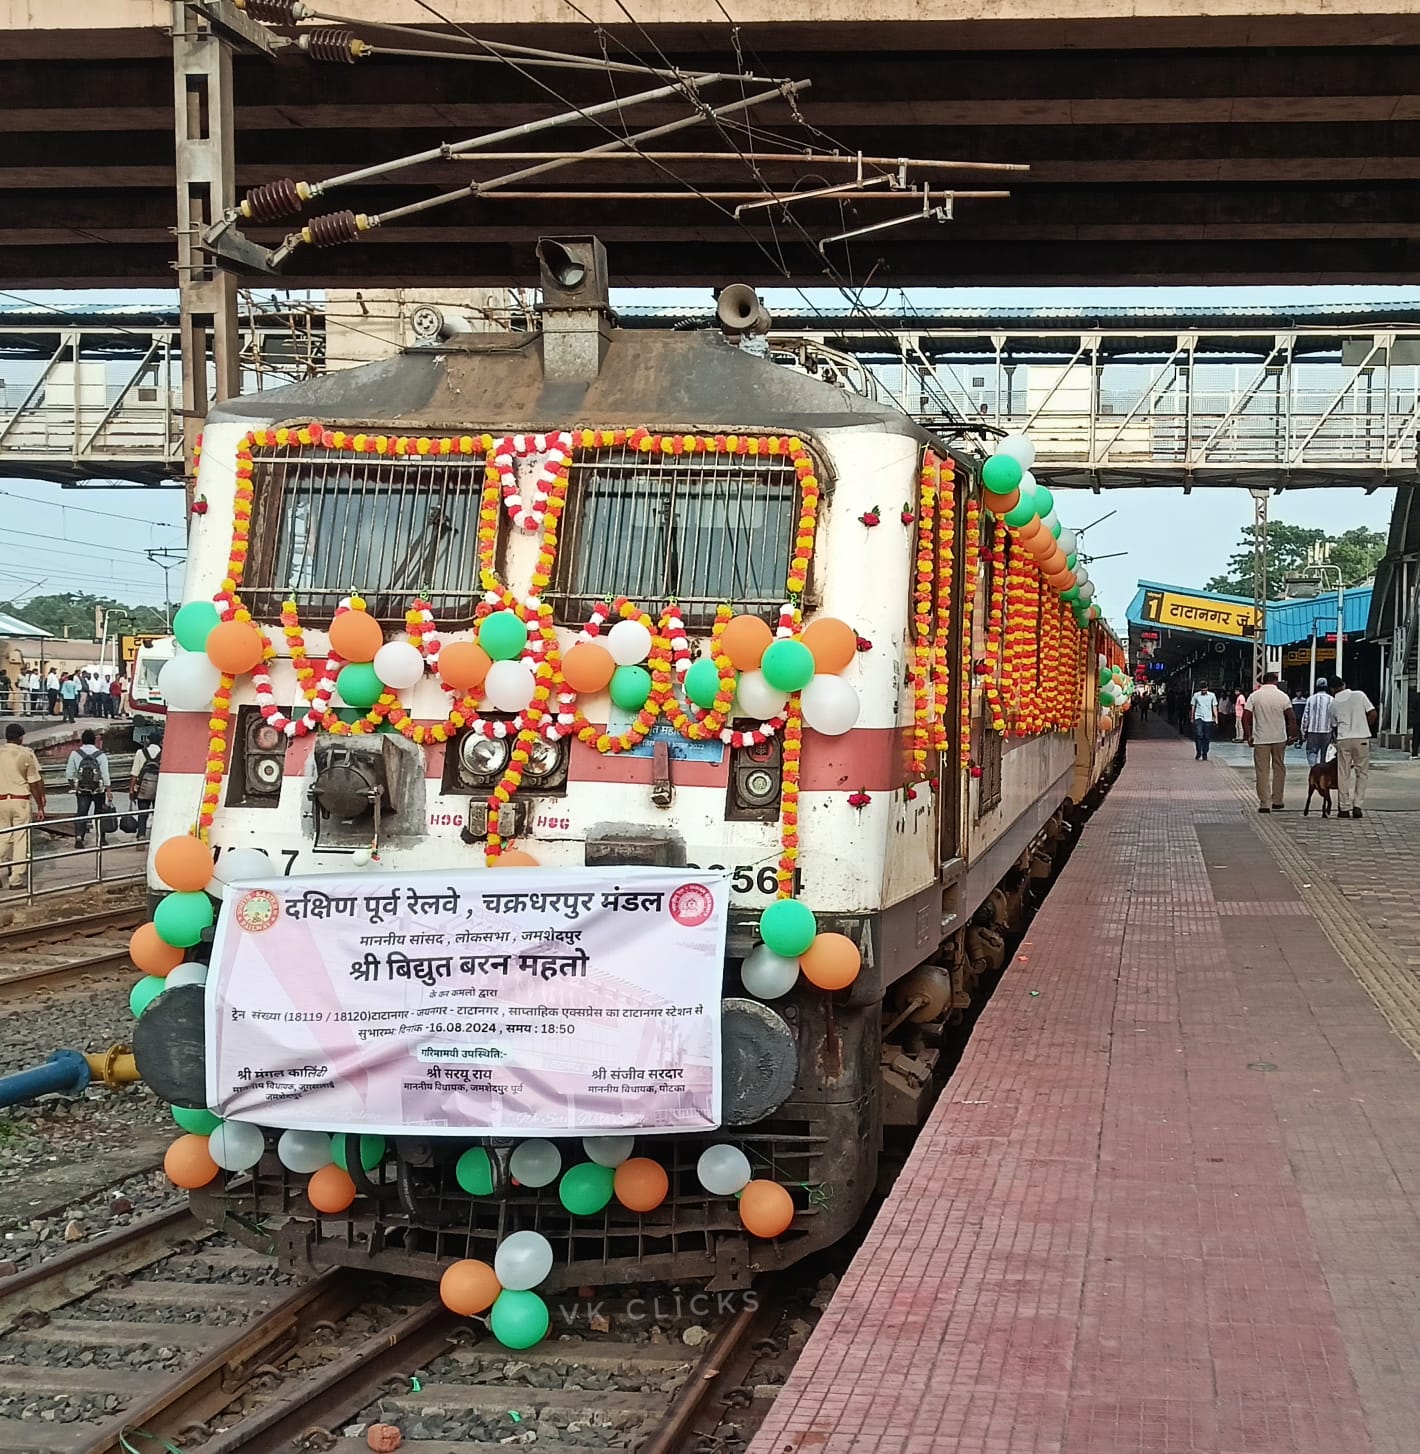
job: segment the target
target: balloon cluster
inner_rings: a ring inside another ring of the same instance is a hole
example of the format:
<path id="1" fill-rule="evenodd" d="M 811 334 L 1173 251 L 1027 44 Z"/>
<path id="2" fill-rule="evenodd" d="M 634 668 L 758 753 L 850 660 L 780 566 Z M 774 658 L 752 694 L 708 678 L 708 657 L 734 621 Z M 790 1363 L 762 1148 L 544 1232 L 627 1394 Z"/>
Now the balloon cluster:
<path id="1" fill-rule="evenodd" d="M 796 635 L 777 637 L 768 623 L 756 616 L 746 614 L 732 617 L 725 625 L 718 644 L 733 676 L 733 714 L 765 721 L 782 716 L 793 693 L 800 693 L 800 708 L 805 725 L 824 736 L 843 735 L 855 725 L 860 710 L 856 691 L 841 675 L 856 658 L 859 638 L 853 628 L 837 618 L 819 617 Z M 684 692 L 693 705 L 707 711 L 721 705 L 726 686 L 720 665 L 710 656 L 691 663 L 684 677 Z"/>
<path id="2" fill-rule="evenodd" d="M 800 900 L 784 896 L 765 908 L 758 923 L 761 942 L 741 964 L 741 980 L 747 992 L 762 1000 L 781 998 L 796 985 L 800 972 L 813 985 L 827 991 L 844 990 L 856 980 L 861 968 L 861 950 L 849 936 L 834 932 L 819 932 L 813 912 Z"/>
<path id="3" fill-rule="evenodd" d="M 1077 535 L 1059 522 L 1051 492 L 1036 481 L 1030 470 L 1036 456 L 1035 446 L 1025 435 L 1012 435 L 1002 440 L 982 468 L 983 504 L 1013 530 L 1016 540 L 1030 552 L 1044 580 L 1072 607 L 1077 624 L 1082 628 L 1099 615 L 1092 605 L 1095 589 L 1087 570 L 1079 563 Z"/>
<path id="4" fill-rule="evenodd" d="M 1111 731 L 1115 725 L 1116 713 L 1128 710 L 1134 693 L 1134 685 L 1120 667 L 1111 665 L 1105 654 L 1100 653 L 1098 659 L 1099 663 L 1098 684 L 1098 703 L 1100 708 L 1099 729 L 1103 734 Z"/>
<path id="5" fill-rule="evenodd" d="M 666 1170 L 651 1158 L 633 1156 L 634 1137 L 625 1134 L 583 1138 L 582 1147 L 587 1159 L 563 1169 L 561 1150 L 552 1140 L 525 1140 L 513 1148 L 507 1163 L 508 1174 L 517 1185 L 535 1190 L 557 1182 L 558 1200 L 570 1216 L 596 1216 L 614 1199 L 628 1210 L 641 1215 L 659 1208 L 670 1192 Z M 549 1331 L 550 1318 L 545 1301 L 534 1290 L 552 1273 L 555 1257 L 551 1243 L 538 1231 L 519 1229 L 500 1241 L 491 1264 L 478 1259 L 462 1259 L 445 1270 L 440 1283 L 440 1297 L 449 1309 L 462 1317 L 487 1314 L 490 1330 L 507 1348 L 524 1349 L 540 1341 Z M 773 1182 L 753 1179 L 749 1160 L 738 1147 L 718 1143 L 707 1148 L 698 1160 L 697 1175 L 702 1186 L 710 1195 L 738 1197 L 741 1222 L 752 1235 L 770 1239 L 783 1233 L 793 1220 L 794 1208 L 790 1192 Z M 495 1185 L 494 1162 L 485 1147 L 472 1147 L 458 1159 L 455 1178 L 469 1195 L 492 1195 Z"/>

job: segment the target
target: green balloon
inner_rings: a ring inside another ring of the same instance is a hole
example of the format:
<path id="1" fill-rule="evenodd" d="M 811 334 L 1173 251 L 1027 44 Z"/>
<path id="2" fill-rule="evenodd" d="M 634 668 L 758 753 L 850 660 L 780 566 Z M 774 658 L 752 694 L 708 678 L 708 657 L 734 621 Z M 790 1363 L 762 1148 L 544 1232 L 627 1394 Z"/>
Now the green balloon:
<path id="1" fill-rule="evenodd" d="M 1019 485 L 1024 472 L 1019 461 L 1008 455 L 996 454 L 987 459 L 982 469 L 981 478 L 983 485 L 993 493 L 1007 494 Z"/>
<path id="2" fill-rule="evenodd" d="M 159 936 L 170 946 L 188 948 L 200 942 L 203 931 L 211 927 L 214 921 L 214 911 L 212 901 L 205 892 L 175 892 L 167 895 L 160 901 L 154 914 L 154 925 Z"/>
<path id="3" fill-rule="evenodd" d="M 188 651 L 199 652 L 204 650 L 208 636 L 221 620 L 216 606 L 210 601 L 195 601 L 183 605 L 176 613 L 173 619 L 173 633 L 179 645 Z"/>
<path id="4" fill-rule="evenodd" d="M 1098 674 L 1098 678 L 1101 684 L 1109 682 L 1113 676 L 1113 670 L 1108 665 L 1099 667 Z"/>
<path id="5" fill-rule="evenodd" d="M 1057 520 L 1050 528 L 1052 537 L 1058 540 L 1062 533 L 1064 526 Z"/>
<path id="6" fill-rule="evenodd" d="M 490 1196 L 493 1188 L 493 1172 L 491 1159 L 486 1149 L 480 1146 L 468 1149 L 460 1156 L 456 1165 L 456 1178 L 461 1188 L 472 1196 Z"/>
<path id="7" fill-rule="evenodd" d="M 384 1137 L 379 1135 L 361 1135 L 359 1139 L 359 1162 L 366 1172 L 376 1168 L 384 1158 L 386 1150 L 386 1143 Z M 345 1133 L 339 1133 L 332 1137 L 332 1159 L 342 1170 L 349 1171 L 347 1156 L 347 1146 L 348 1138 Z"/>
<path id="8" fill-rule="evenodd" d="M 166 980 L 161 977 L 146 975 L 134 984 L 129 997 L 129 1007 L 135 1018 L 141 1017 L 145 1010 L 166 988 Z"/>
<path id="9" fill-rule="evenodd" d="M 490 1327 L 496 1339 L 509 1349 L 527 1349 L 545 1338 L 550 1328 L 550 1315 L 544 1300 L 532 1291 L 505 1289 L 499 1294 L 492 1307 L 490 1315 Z"/>
<path id="10" fill-rule="evenodd" d="M 720 685 L 719 670 L 710 658 L 700 658 L 691 665 L 684 678 L 684 691 L 689 701 L 704 710 L 712 707 L 719 693 Z"/>
<path id="11" fill-rule="evenodd" d="M 644 667 L 623 665 L 616 668 L 610 681 L 610 694 L 612 702 L 621 709 L 634 712 L 642 708 L 650 696 L 652 685 L 651 675 Z"/>
<path id="12" fill-rule="evenodd" d="M 1079 589 L 1078 585 L 1073 585 L 1060 594 L 1063 601 L 1070 602 L 1077 602 L 1079 598 Z"/>
<path id="13" fill-rule="evenodd" d="M 1066 563 L 1067 569 L 1074 571 L 1078 563 L 1078 554 L 1074 552 L 1067 553 Z"/>
<path id="14" fill-rule="evenodd" d="M 1019 528 L 1027 524 L 1041 512 L 1036 505 L 1035 492 L 1022 489 L 1018 503 L 1004 517 L 1006 524 L 1014 528 Z"/>
<path id="15" fill-rule="evenodd" d="M 1037 482 L 1032 497 L 1037 513 L 1043 517 L 1050 513 L 1054 507 L 1053 496 L 1048 488 Z"/>
<path id="16" fill-rule="evenodd" d="M 365 709 L 375 706 L 385 688 L 371 663 L 349 663 L 340 670 L 337 679 L 337 689 L 340 696 L 350 708 Z"/>
<path id="17" fill-rule="evenodd" d="M 772 952 L 786 958 L 797 958 L 808 949 L 818 932 L 815 916 L 807 906 L 797 899 L 788 898 L 775 901 L 765 908 L 760 917 L 759 926 L 760 937 Z"/>
<path id="18" fill-rule="evenodd" d="M 193 1134 L 208 1135 L 221 1123 L 220 1118 L 207 1109 L 171 1106 L 171 1113 L 174 1120 L 184 1130 Z"/>
<path id="19" fill-rule="evenodd" d="M 802 690 L 813 678 L 815 667 L 812 651 L 801 641 L 794 639 L 781 639 L 773 642 L 765 651 L 759 667 L 767 683 L 780 692 L 793 692 Z"/>
<path id="20" fill-rule="evenodd" d="M 577 1216 L 590 1216 L 602 1210 L 611 1199 L 614 1188 L 615 1169 L 590 1162 L 583 1162 L 570 1167 L 561 1178 L 558 1191 L 561 1203 L 570 1214 Z"/>
<path id="21" fill-rule="evenodd" d="M 492 660 L 511 660 L 521 656 L 526 646 L 528 638 L 527 626 L 517 614 L 510 610 L 501 610 L 486 616 L 478 628 L 478 644 Z"/>

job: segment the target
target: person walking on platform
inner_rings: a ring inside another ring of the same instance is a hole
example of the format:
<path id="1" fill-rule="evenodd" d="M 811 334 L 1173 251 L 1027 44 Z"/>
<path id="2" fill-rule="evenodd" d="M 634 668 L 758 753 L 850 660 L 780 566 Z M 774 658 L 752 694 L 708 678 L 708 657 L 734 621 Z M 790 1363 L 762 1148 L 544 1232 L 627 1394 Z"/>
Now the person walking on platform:
<path id="1" fill-rule="evenodd" d="M 23 746 L 24 727 L 14 721 L 6 726 L 4 747 L 0 747 L 0 887 L 24 890 L 27 886 L 30 862 L 29 823 L 45 819 L 46 797 L 40 768 L 35 752 Z"/>
<path id="2" fill-rule="evenodd" d="M 1245 741 L 1245 733 L 1244 720 L 1247 702 L 1247 697 L 1240 685 L 1236 690 L 1234 704 L 1235 730 L 1234 741 Z"/>
<path id="3" fill-rule="evenodd" d="M 111 780 L 107 754 L 97 748 L 95 731 L 90 728 L 82 731 L 80 747 L 71 753 L 66 770 L 66 779 L 76 796 L 77 806 L 75 830 L 75 848 L 84 848 L 88 821 L 92 814 L 97 823 L 101 848 L 107 844 L 107 815 L 111 805 Z"/>
<path id="4" fill-rule="evenodd" d="M 1325 761 L 1327 749 L 1332 740 L 1334 723 L 1333 701 L 1326 677 L 1317 677 L 1315 684 L 1315 691 L 1306 701 L 1302 712 L 1300 725 L 1309 768 Z"/>
<path id="5" fill-rule="evenodd" d="M 1338 818 L 1362 818 L 1369 768 L 1370 739 L 1378 717 L 1377 709 L 1364 692 L 1348 688 L 1344 681 L 1337 677 L 1334 684 L 1336 692 L 1333 702 L 1335 722 L 1340 800 Z"/>
<path id="6" fill-rule="evenodd" d="M 1277 672 L 1268 672 L 1263 676 L 1262 683 L 1247 700 L 1244 710 L 1244 740 L 1253 748 L 1258 811 L 1263 814 L 1284 809 L 1285 771 L 1285 748 L 1299 738 L 1299 728 L 1291 701 L 1279 686 Z"/>
<path id="7" fill-rule="evenodd" d="M 63 706 L 63 716 L 66 723 L 77 722 L 81 689 L 77 674 L 66 674 L 61 678 L 60 695 Z"/>
<path id="8" fill-rule="evenodd" d="M 1192 724 L 1196 750 L 1195 760 L 1208 760 L 1211 737 L 1218 716 L 1218 699 L 1205 682 L 1192 696 L 1190 704 L 1190 720 Z"/>

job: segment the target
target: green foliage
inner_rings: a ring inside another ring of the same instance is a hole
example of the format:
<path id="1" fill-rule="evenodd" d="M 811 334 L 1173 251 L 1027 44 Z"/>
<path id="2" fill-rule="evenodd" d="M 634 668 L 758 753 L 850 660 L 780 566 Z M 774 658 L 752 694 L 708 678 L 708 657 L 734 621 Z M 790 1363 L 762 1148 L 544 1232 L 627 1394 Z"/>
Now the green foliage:
<path id="1" fill-rule="evenodd" d="M 1268 599 L 1278 599 L 1284 595 L 1283 580 L 1286 575 L 1305 570 L 1312 549 L 1320 543 L 1328 547 L 1322 558 L 1329 564 L 1339 567 L 1346 587 L 1358 585 L 1372 577 L 1387 545 L 1385 533 L 1357 526 L 1339 535 L 1330 535 L 1321 529 L 1296 526 L 1279 521 L 1268 521 Z M 1251 527 L 1245 527 L 1236 551 L 1229 559 L 1226 573 L 1214 577 L 1206 583 L 1205 590 L 1250 598 L 1253 593 L 1253 540 Z"/>
<path id="2" fill-rule="evenodd" d="M 72 592 L 31 597 L 21 605 L 0 600 L 0 610 L 56 636 L 82 640 L 94 640 L 96 607 L 108 611 L 108 634 L 141 634 L 165 631 L 164 615 L 161 609 L 145 605 L 128 605 L 111 598 Z"/>

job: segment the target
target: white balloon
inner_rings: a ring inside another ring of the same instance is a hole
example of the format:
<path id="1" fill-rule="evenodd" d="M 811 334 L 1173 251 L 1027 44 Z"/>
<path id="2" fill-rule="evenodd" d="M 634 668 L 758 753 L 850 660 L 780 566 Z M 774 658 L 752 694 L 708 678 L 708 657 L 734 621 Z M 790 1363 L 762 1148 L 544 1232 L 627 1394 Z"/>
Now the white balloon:
<path id="1" fill-rule="evenodd" d="M 562 1164 L 560 1152 L 554 1142 L 542 1140 L 529 1140 L 521 1143 L 513 1150 L 509 1162 L 509 1172 L 513 1179 L 522 1185 L 532 1189 L 548 1185 L 557 1178 Z"/>
<path id="2" fill-rule="evenodd" d="M 1023 497 L 1028 497 L 1029 493 L 1037 487 L 1037 481 L 1032 472 L 1027 468 L 1023 473 L 1021 480 L 1018 487 Z"/>
<path id="3" fill-rule="evenodd" d="M 352 852 L 350 856 L 352 865 L 359 867 L 368 866 L 373 860 L 373 855 L 370 849 L 357 849 Z"/>
<path id="4" fill-rule="evenodd" d="M 552 1246 L 542 1234 L 531 1230 L 521 1230 L 511 1234 L 496 1248 L 493 1269 L 502 1288 L 513 1290 L 530 1290 L 545 1280 L 552 1270 L 554 1256 Z"/>
<path id="5" fill-rule="evenodd" d="M 243 847 L 228 850 L 219 854 L 215 862 L 213 874 L 215 882 L 224 885 L 240 882 L 266 880 L 276 875 L 270 859 L 264 851 L 255 848 Z"/>
<path id="6" fill-rule="evenodd" d="M 158 688 L 167 706 L 178 711 L 200 712 L 208 710 L 221 680 L 221 673 L 205 654 L 183 652 L 173 656 L 161 669 L 158 678 Z"/>
<path id="7" fill-rule="evenodd" d="M 1024 470 L 1029 470 L 1035 460 L 1037 452 L 1034 444 L 1027 436 L 1018 434 L 1005 437 L 997 445 L 994 453 L 1007 455 L 1017 460 Z"/>
<path id="8" fill-rule="evenodd" d="M 758 669 L 739 674 L 736 695 L 736 715 L 764 720 L 775 717 L 785 709 L 789 696 L 770 685 Z"/>
<path id="9" fill-rule="evenodd" d="M 1057 544 L 1066 555 L 1077 552 L 1078 544 L 1078 538 L 1075 531 L 1066 526 L 1057 538 Z"/>
<path id="10" fill-rule="evenodd" d="M 617 1167 L 629 1158 L 634 1147 L 634 1136 L 583 1137 L 583 1147 L 591 1161 L 605 1167 Z"/>
<path id="11" fill-rule="evenodd" d="M 1058 513 L 1052 508 L 1045 516 L 1041 517 L 1043 526 L 1053 534 L 1054 528 L 1059 524 Z"/>
<path id="12" fill-rule="evenodd" d="M 860 707 L 858 694 L 852 685 L 839 676 L 821 673 L 815 675 L 801 695 L 801 708 L 805 724 L 820 734 L 834 736 L 843 734 L 854 726 L 858 718 Z"/>
<path id="13" fill-rule="evenodd" d="M 308 1174 L 319 1170 L 333 1161 L 331 1136 L 326 1132 L 291 1129 L 283 1132 L 278 1141 L 277 1154 L 283 1166 L 296 1173 Z"/>
<path id="14" fill-rule="evenodd" d="M 412 688 L 421 681 L 424 673 L 424 660 L 417 648 L 406 642 L 393 641 L 382 646 L 374 656 L 372 665 L 381 682 L 392 689 L 405 690 Z"/>
<path id="15" fill-rule="evenodd" d="M 633 665 L 641 663 L 649 656 L 653 643 L 652 633 L 640 622 L 635 620 L 621 620 L 611 627 L 605 638 L 605 647 L 619 665 Z"/>
<path id="16" fill-rule="evenodd" d="M 743 1189 L 751 1179 L 752 1173 L 748 1159 L 739 1148 L 723 1143 L 709 1146 L 701 1155 L 697 1164 L 697 1175 L 704 1189 L 714 1195 L 733 1195 Z"/>
<path id="17" fill-rule="evenodd" d="M 496 710 L 507 712 L 521 712 L 532 702 L 535 686 L 535 679 L 532 670 L 520 661 L 500 660 L 492 663 L 488 670 L 483 687 L 485 700 Z"/>
<path id="18" fill-rule="evenodd" d="M 205 985 L 208 974 L 207 966 L 197 963 L 185 963 L 180 965 L 166 976 L 166 987 L 170 988 L 193 984 Z"/>
<path id="19" fill-rule="evenodd" d="M 1098 653 L 1098 665 L 1100 669 L 1105 669 L 1109 667 L 1108 659 L 1105 653 Z"/>
<path id="20" fill-rule="evenodd" d="M 265 1136 L 260 1128 L 248 1122 L 222 1121 L 210 1134 L 208 1140 L 209 1153 L 218 1166 L 229 1171 L 237 1172 L 249 1169 L 258 1163 L 265 1149 Z"/>
<path id="21" fill-rule="evenodd" d="M 1092 581 L 1086 580 L 1079 588 L 1079 595 L 1081 600 L 1087 603 L 1091 601 L 1095 594 L 1095 587 Z"/>
<path id="22" fill-rule="evenodd" d="M 761 1000 L 776 999 L 789 992 L 797 982 L 800 971 L 799 960 L 780 956 L 769 949 L 767 945 L 759 944 L 741 964 L 741 979 L 746 992 Z"/>

